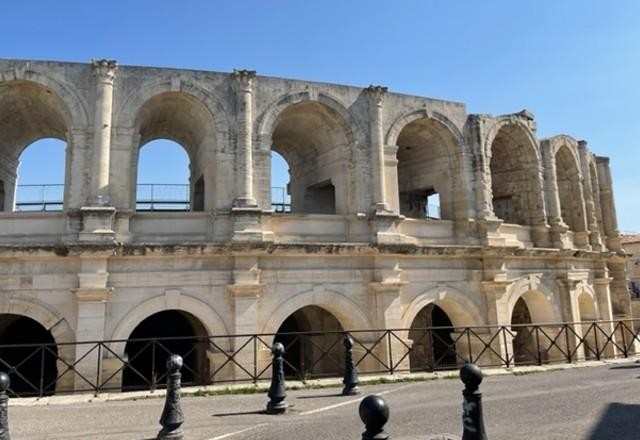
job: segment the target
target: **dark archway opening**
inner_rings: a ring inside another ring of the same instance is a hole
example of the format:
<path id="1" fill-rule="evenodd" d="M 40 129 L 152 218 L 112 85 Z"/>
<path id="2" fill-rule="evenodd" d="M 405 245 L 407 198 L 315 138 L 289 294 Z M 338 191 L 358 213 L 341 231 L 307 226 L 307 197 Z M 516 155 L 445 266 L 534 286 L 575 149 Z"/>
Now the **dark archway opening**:
<path id="1" fill-rule="evenodd" d="M 207 384 L 209 376 L 209 368 L 206 353 L 207 347 L 206 330 L 200 321 L 188 312 L 175 310 L 167 310 L 152 315 L 141 322 L 131 334 L 125 347 L 125 353 L 130 365 L 123 370 L 122 390 L 145 389 L 164 385 L 166 381 L 166 361 L 170 354 L 178 354 L 183 357 L 184 365 L 182 369 L 182 383 L 186 385 Z"/>
<path id="2" fill-rule="evenodd" d="M 451 336 L 453 329 L 453 324 L 444 310 L 436 304 L 431 303 L 422 309 L 413 320 L 409 334 L 409 339 L 413 341 L 410 357 L 410 371 L 432 371 L 440 369 L 449 369 L 457 367 L 457 359 L 454 341 Z"/>
<path id="3" fill-rule="evenodd" d="M 36 321 L 25 316 L 10 314 L 1 314 L 0 319 L 0 370 L 8 373 L 11 380 L 11 390 L 17 395 L 22 397 L 27 396 L 50 395 L 55 392 L 57 373 L 57 358 L 58 350 L 54 338 L 48 330 Z"/>
<path id="4" fill-rule="evenodd" d="M 523 298 L 519 298 L 516 303 L 513 310 L 511 319 L 512 331 L 515 334 L 513 338 L 513 358 L 516 365 L 529 364 L 536 362 L 537 358 L 537 349 L 534 336 L 534 328 L 532 324 L 531 314 L 527 305 Z"/>
<path id="5" fill-rule="evenodd" d="M 343 370 L 344 356 L 342 342 L 344 329 L 337 319 L 329 312 L 317 306 L 306 306 L 295 312 L 286 319 L 279 328 L 274 340 L 283 344 L 285 348 L 285 377 L 301 380 L 311 377 L 333 376 L 342 374 Z"/>

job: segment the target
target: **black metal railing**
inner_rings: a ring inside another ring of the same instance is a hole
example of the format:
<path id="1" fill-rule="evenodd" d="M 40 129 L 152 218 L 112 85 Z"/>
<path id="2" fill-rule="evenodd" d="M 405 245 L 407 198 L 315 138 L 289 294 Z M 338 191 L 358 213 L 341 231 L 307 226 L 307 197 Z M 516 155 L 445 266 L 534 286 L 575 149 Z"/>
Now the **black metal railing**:
<path id="1" fill-rule="evenodd" d="M 167 374 L 165 360 L 171 354 L 178 354 L 184 358 L 183 384 L 187 386 L 234 382 L 256 382 L 269 379 L 271 364 L 271 345 L 277 340 L 285 346 L 285 374 L 291 379 L 303 380 L 332 376 L 341 376 L 344 363 L 344 354 L 341 342 L 347 332 L 354 340 L 353 357 L 360 374 L 398 373 L 455 369 L 465 363 L 472 362 L 484 367 L 512 367 L 518 365 L 537 365 L 627 357 L 636 353 L 636 344 L 640 344 L 639 329 L 640 320 L 618 320 L 570 323 L 523 324 L 508 326 L 442 327 L 340 331 L 154 338 L 51 344 L 22 344 L 0 345 L 0 371 L 6 371 L 11 377 L 12 387 L 10 394 L 16 396 L 42 396 L 47 394 L 86 391 L 97 393 L 116 390 L 155 389 L 164 386 Z"/>
<path id="2" fill-rule="evenodd" d="M 24 185 L 17 185 L 16 192 L 16 197 L 15 210 L 19 212 L 50 211 L 61 211 L 63 208 L 64 184 L 26 184 Z"/>

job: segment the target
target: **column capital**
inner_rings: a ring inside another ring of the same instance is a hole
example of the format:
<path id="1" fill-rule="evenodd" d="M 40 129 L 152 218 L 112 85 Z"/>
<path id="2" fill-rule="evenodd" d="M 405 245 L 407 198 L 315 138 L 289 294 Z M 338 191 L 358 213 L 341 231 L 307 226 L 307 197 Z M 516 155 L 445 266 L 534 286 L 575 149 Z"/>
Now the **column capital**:
<path id="1" fill-rule="evenodd" d="M 235 91 L 252 92 L 253 87 L 253 83 L 256 76 L 256 71 L 243 69 L 234 69 L 231 75 L 233 79 L 233 86 Z"/>
<path id="2" fill-rule="evenodd" d="M 92 60 L 91 64 L 93 69 L 93 74 L 102 81 L 105 82 L 113 83 L 117 70 L 117 62 L 114 60 L 110 60 L 103 59 L 99 60 Z"/>
<path id="3" fill-rule="evenodd" d="M 384 99 L 387 93 L 388 88 L 383 86 L 377 85 L 369 85 L 365 90 L 368 96 L 372 103 L 379 107 L 383 106 Z"/>

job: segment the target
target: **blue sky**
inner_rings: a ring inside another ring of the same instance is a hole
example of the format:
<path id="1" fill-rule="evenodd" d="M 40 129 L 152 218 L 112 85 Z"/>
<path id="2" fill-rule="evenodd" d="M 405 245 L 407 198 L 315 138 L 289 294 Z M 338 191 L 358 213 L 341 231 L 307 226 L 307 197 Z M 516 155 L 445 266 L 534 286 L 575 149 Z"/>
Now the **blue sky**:
<path id="1" fill-rule="evenodd" d="M 259 74 L 363 86 L 381 83 L 392 91 L 465 102 L 469 112 L 503 114 L 527 108 L 537 116 L 539 138 L 561 133 L 588 140 L 593 152 L 611 157 L 620 230 L 640 231 L 640 212 L 637 188 L 640 153 L 636 142 L 640 137 L 637 108 L 640 98 L 640 1 L 630 0 L 607 2 L 582 0 L 521 2 L 511 1 L 322 1 L 153 1 L 128 1 L 94 2 L 86 1 L 52 1 L 8 2 L 3 3 L 0 58 L 64 60 L 86 62 L 93 58 L 114 58 L 121 64 L 161 66 L 226 71 L 236 68 L 256 69 Z M 20 173 L 26 180 L 29 174 L 24 167 Z M 34 177 L 45 178 L 41 169 Z"/>

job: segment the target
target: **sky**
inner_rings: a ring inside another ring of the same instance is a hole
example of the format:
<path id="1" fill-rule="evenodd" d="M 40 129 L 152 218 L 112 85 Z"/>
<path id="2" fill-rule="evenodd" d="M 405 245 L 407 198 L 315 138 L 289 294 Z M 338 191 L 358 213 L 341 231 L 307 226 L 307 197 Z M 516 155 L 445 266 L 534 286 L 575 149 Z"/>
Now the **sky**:
<path id="1" fill-rule="evenodd" d="M 638 190 L 640 124 L 637 109 L 640 97 L 640 2 L 636 0 L 601 1 L 581 0 L 552 1 L 400 0 L 395 2 L 372 0 L 277 1 L 254 0 L 234 1 L 195 0 L 169 1 L 32 1 L 3 3 L 0 31 L 0 58 L 33 59 L 87 62 L 95 58 L 115 59 L 122 65 L 142 65 L 220 71 L 251 69 L 263 75 L 293 78 L 366 87 L 370 84 L 386 85 L 390 91 L 463 102 L 469 113 L 506 114 L 526 108 L 536 116 L 539 139 L 561 133 L 587 140 L 593 153 L 610 157 L 620 230 L 640 232 L 640 212 Z M 24 160 L 20 172 L 23 180 L 48 178 L 41 168 L 31 175 Z"/>

